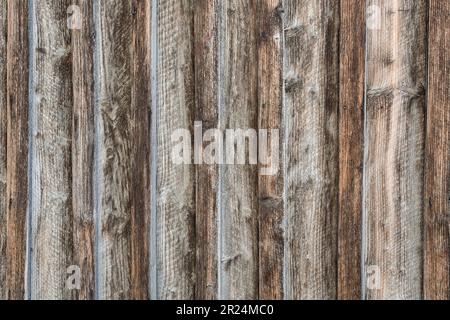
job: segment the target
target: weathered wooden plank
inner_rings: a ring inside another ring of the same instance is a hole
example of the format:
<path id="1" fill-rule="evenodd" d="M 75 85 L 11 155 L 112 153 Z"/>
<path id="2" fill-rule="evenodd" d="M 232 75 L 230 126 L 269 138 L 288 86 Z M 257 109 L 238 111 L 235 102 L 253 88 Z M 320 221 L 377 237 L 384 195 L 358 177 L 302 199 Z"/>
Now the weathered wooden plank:
<path id="1" fill-rule="evenodd" d="M 259 130 L 268 130 L 268 141 L 260 141 L 260 149 L 262 144 L 266 144 L 268 151 L 267 155 L 271 161 L 260 160 L 261 169 L 272 167 L 273 171 L 266 175 L 260 173 L 258 185 L 259 191 L 259 299 L 283 299 L 283 266 L 284 244 L 283 230 L 284 206 L 283 195 L 284 191 L 283 166 L 279 162 L 283 160 L 280 140 L 276 141 L 278 148 L 271 150 L 274 130 L 278 130 L 278 140 L 282 131 L 283 101 L 283 63 L 282 50 L 283 42 L 282 5 L 280 0 L 266 0 L 258 2 L 258 23 L 259 27 L 258 34 L 258 99 L 259 103 L 258 126 Z"/>
<path id="2" fill-rule="evenodd" d="M 193 48 L 193 2 L 189 0 L 167 0 L 158 2 L 158 96 L 158 136 L 157 205 L 157 299 L 190 299 L 194 297 L 195 285 L 194 269 L 195 261 L 195 171 L 193 164 L 186 164 L 178 165 L 173 162 L 171 137 L 176 129 L 186 129 L 193 132 L 195 94 L 194 93 Z"/>
<path id="3" fill-rule="evenodd" d="M 7 35 L 7 0 L 1 0 L 0 3 L 0 300 L 4 300 L 7 296 L 6 277 L 6 233 L 6 158 L 7 160 L 6 149 L 7 145 L 6 142 L 7 136 L 6 132 L 7 124 L 7 98 L 7 65 L 6 60 L 7 54 L 6 43 Z"/>
<path id="4" fill-rule="evenodd" d="M 449 236 L 449 207 L 450 159 L 449 155 L 450 149 L 450 51 L 450 1 L 431 0 L 429 9 L 428 82 L 427 134 L 426 145 L 425 190 L 424 235 L 424 299 L 448 300 L 450 296 L 450 273 L 449 265 L 450 259 Z"/>
<path id="5" fill-rule="evenodd" d="M 256 299 L 258 295 L 258 197 L 257 188 L 258 178 L 257 165 L 249 165 L 249 157 L 246 151 L 246 165 L 238 163 L 237 152 L 247 144 L 244 139 L 235 143 L 225 146 L 225 155 L 229 158 L 234 150 L 236 156 L 221 168 L 222 176 L 220 195 L 221 199 L 220 212 L 220 279 L 219 298 L 224 299 Z M 221 3 L 221 47 L 219 56 L 221 60 L 220 74 L 221 88 L 219 107 L 221 111 L 220 129 L 238 130 L 257 129 L 258 122 L 257 77 L 257 28 L 257 3 L 253 1 L 241 1 L 234 0 Z"/>
<path id="6" fill-rule="evenodd" d="M 398 0 L 394 1 L 378 1 L 372 0 L 367 3 L 367 11 L 370 15 L 371 22 L 367 30 L 367 57 L 368 61 L 366 119 L 366 147 L 364 181 L 365 240 L 364 259 L 365 272 L 369 286 L 364 295 L 366 299 L 420 299 L 422 295 L 422 236 L 423 192 L 425 91 L 426 77 L 426 33 L 427 1 Z"/>
<path id="7" fill-rule="evenodd" d="M 203 135 L 207 130 L 218 127 L 218 20 L 217 12 L 218 8 L 218 0 L 202 0 L 194 2 L 194 27 L 195 89 L 196 100 L 195 111 L 195 121 L 201 121 Z M 196 287 L 195 299 L 217 299 L 218 288 L 217 223 L 217 207 L 218 165 L 205 163 L 202 158 L 201 163 L 196 166 Z M 206 142 L 203 147 L 207 146 Z"/>
<path id="8" fill-rule="evenodd" d="M 7 82 L 7 143 L 7 193 L 6 198 L 7 204 L 7 244 L 6 248 L 7 264 L 6 276 L 7 298 L 15 300 L 25 298 L 26 231 L 27 225 L 28 181 L 28 84 L 29 75 L 28 70 L 28 0 L 8 0 L 8 9 Z"/>
<path id="9" fill-rule="evenodd" d="M 72 187 L 74 191 L 72 201 L 74 220 L 74 264 L 79 266 L 81 274 L 80 289 L 76 291 L 77 298 L 83 300 L 91 300 L 95 298 L 95 259 L 94 242 L 95 232 L 93 191 L 94 147 L 94 127 L 93 56 L 94 36 L 93 9 L 91 0 L 78 0 L 73 2 L 76 7 L 69 8 L 74 24 L 71 35 L 72 55 L 73 99 L 72 136 Z"/>
<path id="10" fill-rule="evenodd" d="M 339 120 L 339 155 L 340 163 L 339 170 L 340 174 L 339 183 L 339 217 L 338 240 L 338 299 L 352 299 L 357 300 L 361 298 L 361 245 L 362 201 L 362 181 L 364 126 L 365 63 L 365 1 L 343 0 L 341 4 L 340 13 L 340 97 Z"/>
<path id="11" fill-rule="evenodd" d="M 286 193 L 287 208 L 286 217 L 286 299 L 335 299 L 337 291 L 337 244 L 339 156 L 338 151 L 338 119 L 339 97 L 338 91 L 339 75 L 339 44 L 338 40 L 339 18 L 339 3 L 335 1 L 286 1 L 285 41 L 286 45 L 285 75 L 286 125 L 287 134 Z"/>
<path id="12" fill-rule="evenodd" d="M 149 295 L 149 264 L 150 168 L 150 129 L 149 125 L 150 113 L 150 1 L 134 1 L 124 0 L 111 2 L 100 0 L 98 4 L 98 23 L 96 36 L 99 44 L 99 103 L 97 112 L 98 130 L 98 180 L 98 212 L 100 225 L 98 283 L 99 297 L 103 299 L 146 299 Z"/>
<path id="13" fill-rule="evenodd" d="M 72 115 L 73 100 L 72 95 L 72 70 L 71 37 L 66 21 L 66 11 L 72 1 L 66 0 L 51 1 L 47 0 L 33 1 L 33 45 L 31 49 L 34 57 L 33 65 L 32 90 L 33 98 L 31 114 L 32 122 L 31 152 L 32 156 L 31 183 L 32 190 L 30 207 L 31 219 L 31 290 L 30 295 L 32 299 L 72 299 L 75 291 L 66 289 L 65 285 L 67 268 L 73 264 L 73 232 L 71 155 Z"/>

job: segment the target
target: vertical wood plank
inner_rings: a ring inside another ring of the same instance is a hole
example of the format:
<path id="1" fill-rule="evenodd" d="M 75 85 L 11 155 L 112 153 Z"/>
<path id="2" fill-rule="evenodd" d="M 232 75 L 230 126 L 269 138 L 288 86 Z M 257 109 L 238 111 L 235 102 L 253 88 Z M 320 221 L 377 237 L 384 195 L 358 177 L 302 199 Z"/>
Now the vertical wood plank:
<path id="1" fill-rule="evenodd" d="M 361 298 L 361 250 L 362 196 L 362 181 L 364 126 L 365 63 L 365 1 L 342 0 L 340 11 L 340 97 L 339 120 L 339 157 L 340 161 L 339 196 L 338 263 L 338 299 L 357 300 Z"/>
<path id="2" fill-rule="evenodd" d="M 429 86 L 428 91 L 427 126 L 425 179 L 424 246 L 424 299 L 448 300 L 450 296 L 450 286 L 449 263 L 450 259 L 449 236 L 449 206 L 450 160 L 449 156 L 450 148 L 450 138 L 449 134 L 450 118 L 450 1 L 431 0 L 429 9 L 428 82 Z"/>
<path id="3" fill-rule="evenodd" d="M 218 0 L 202 0 L 194 2 L 194 38 L 195 78 L 196 112 L 195 117 L 196 121 L 201 121 L 203 134 L 210 129 L 218 128 L 218 32 L 217 28 L 218 22 Z M 203 162 L 196 167 L 196 289 L 195 299 L 217 299 L 218 282 L 217 253 L 218 244 L 217 233 L 217 206 L 218 168 L 217 164 L 207 164 Z"/>
<path id="4" fill-rule="evenodd" d="M 186 129 L 193 132 L 195 94 L 194 89 L 193 50 L 193 2 L 189 0 L 167 0 L 158 2 L 158 78 L 158 137 L 157 202 L 157 274 L 158 278 L 157 291 L 157 299 L 193 299 L 195 292 L 195 279 L 194 275 L 195 261 L 195 170 L 192 164 L 178 165 L 174 164 L 172 160 L 172 147 L 171 136 L 176 129 Z"/>
<path id="5" fill-rule="evenodd" d="M 7 241 L 6 236 L 7 232 L 6 205 L 6 161 L 7 157 L 6 150 L 7 146 L 6 142 L 7 136 L 6 132 L 7 122 L 7 71 L 7 65 L 6 61 L 7 53 L 7 0 L 0 0 L 0 300 L 4 300 L 7 296 L 6 277 L 6 263 L 7 259 L 6 252 L 6 247 Z"/>
<path id="6" fill-rule="evenodd" d="M 72 110 L 73 104 L 72 87 L 72 60 L 70 31 L 66 22 L 66 10 L 72 1 L 66 0 L 51 1 L 47 0 L 33 1 L 34 23 L 33 28 L 34 40 L 33 53 L 35 57 L 33 73 L 32 138 L 31 146 L 32 158 L 32 193 L 30 209 L 32 218 L 31 235 L 31 280 L 31 299 L 73 299 L 74 292 L 65 288 L 66 269 L 73 264 L 73 233 L 71 147 L 72 143 Z"/>
<path id="7" fill-rule="evenodd" d="M 220 221 L 221 225 L 220 268 L 221 283 L 219 299 L 258 299 L 258 197 L 257 188 L 258 178 L 256 165 L 249 165 L 248 155 L 246 151 L 246 165 L 237 164 L 237 158 L 233 159 L 232 164 L 223 166 L 221 195 Z M 244 1 L 232 0 L 222 3 L 222 42 L 221 93 L 222 97 L 219 107 L 222 111 L 221 129 L 241 129 L 245 131 L 249 129 L 257 129 L 258 122 L 257 79 L 257 65 L 255 58 L 257 54 L 257 3 L 253 1 Z M 225 147 L 225 155 L 230 154 L 232 148 L 237 151 L 236 144 L 240 143 L 241 148 L 246 140 Z"/>
<path id="8" fill-rule="evenodd" d="M 364 181 L 364 198 L 366 246 L 364 259 L 365 271 L 375 280 L 365 293 L 366 299 L 420 299 L 422 295 L 422 233 L 425 118 L 426 48 L 427 1 L 398 0 L 394 1 L 369 0 L 367 4 L 367 12 L 372 15 L 370 19 L 379 19 L 379 23 L 368 24 L 367 36 L 368 40 L 368 69 L 366 119 L 366 147 Z"/>
<path id="9" fill-rule="evenodd" d="M 287 173 L 286 252 L 287 273 L 286 278 L 286 299 L 335 299 L 337 292 L 337 251 L 339 154 L 338 121 L 339 96 L 338 92 L 339 74 L 339 44 L 338 40 L 339 20 L 339 2 L 324 0 L 317 1 L 285 1 L 286 20 L 285 25 L 285 89 L 287 129 Z"/>
<path id="10" fill-rule="evenodd" d="M 100 54 L 99 61 L 99 88 L 98 133 L 99 181 L 98 194 L 100 222 L 99 249 L 99 297 L 103 299 L 147 299 L 149 294 L 149 239 L 150 189 L 149 169 L 150 153 L 150 69 L 150 1 L 124 0 L 111 2 L 100 0 L 98 4 L 99 24 L 97 34 Z"/>
<path id="11" fill-rule="evenodd" d="M 94 34 L 92 0 L 77 0 L 72 3 L 80 8 L 81 29 L 72 28 L 72 58 L 73 92 L 72 142 L 72 187 L 74 191 L 72 202 L 74 218 L 74 264 L 80 267 L 81 275 L 81 287 L 77 294 L 77 298 L 83 300 L 91 300 L 95 298 L 95 263 L 94 240 L 95 235 L 93 191 L 94 139 L 94 127 L 93 56 Z M 72 12 L 73 16 L 78 13 Z"/>
<path id="12" fill-rule="evenodd" d="M 258 184 L 259 190 L 259 293 L 259 299 L 283 299 L 283 265 L 284 245 L 283 226 L 284 210 L 283 192 L 284 194 L 283 166 L 279 164 L 283 159 L 281 148 L 274 150 L 269 150 L 272 139 L 270 130 L 278 130 L 278 137 L 282 131 L 283 83 L 283 66 L 282 51 L 283 41 L 282 4 L 280 0 L 267 0 L 258 2 L 258 25 L 259 29 L 258 40 L 258 129 L 269 131 L 268 141 L 259 141 L 261 145 L 266 143 L 271 157 L 275 163 L 271 163 L 276 169 L 272 175 L 260 175 Z M 279 152 L 276 156 L 271 153 Z M 276 142 L 281 146 L 280 140 Z M 265 164 L 260 163 L 263 168 Z"/>
<path id="13" fill-rule="evenodd" d="M 16 300 L 25 298 L 25 281 L 27 210 L 28 200 L 28 103 L 28 81 L 29 77 L 28 68 L 28 0 L 8 0 L 8 9 L 7 84 L 7 186 L 7 194 L 6 198 L 7 204 L 7 245 L 6 249 L 7 261 L 7 267 L 6 282 L 8 299 Z"/>

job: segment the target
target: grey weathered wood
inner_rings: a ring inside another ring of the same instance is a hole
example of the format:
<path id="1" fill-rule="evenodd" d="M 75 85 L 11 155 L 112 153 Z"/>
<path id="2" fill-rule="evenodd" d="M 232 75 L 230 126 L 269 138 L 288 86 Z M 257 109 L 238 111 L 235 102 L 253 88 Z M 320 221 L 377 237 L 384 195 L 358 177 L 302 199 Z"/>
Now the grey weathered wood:
<path id="1" fill-rule="evenodd" d="M 364 105 L 365 83 L 365 1 L 342 0 L 340 11 L 341 22 L 340 33 L 340 87 L 339 130 L 339 155 L 340 163 L 339 172 L 340 176 L 339 185 L 338 271 L 338 299 L 350 299 L 357 300 L 361 298 L 361 245 L 362 201 L 362 179 L 364 131 Z"/>
<path id="2" fill-rule="evenodd" d="M 94 138 L 94 100 L 93 57 L 94 37 L 93 8 L 91 0 L 77 0 L 72 3 L 79 6 L 81 15 L 81 29 L 73 29 L 71 33 L 72 57 L 73 97 L 72 138 L 72 184 L 74 192 L 72 201 L 74 220 L 74 264 L 80 267 L 81 275 L 80 290 L 76 292 L 77 298 L 83 300 L 95 299 L 95 259 L 94 242 L 95 232 L 93 192 Z"/>
<path id="3" fill-rule="evenodd" d="M 369 289 L 364 282 L 365 299 L 420 299 L 422 295 L 422 259 L 423 183 L 425 120 L 426 50 L 426 31 L 427 1 L 404 0 L 400 1 L 368 1 L 368 13 L 374 15 L 379 7 L 379 23 L 368 24 L 367 35 L 367 67 L 366 146 L 364 181 L 365 249 L 364 263 L 366 279 L 370 284 Z M 380 272 L 380 285 L 377 290 L 376 273 L 367 274 L 377 268 Z"/>
<path id="4" fill-rule="evenodd" d="M 284 207 L 284 185 L 283 146 L 281 142 L 284 138 L 283 121 L 283 41 L 282 2 L 278 0 L 266 0 L 258 2 L 258 109 L 258 128 L 262 130 L 278 130 L 279 141 L 277 141 L 279 148 L 275 150 L 270 150 L 273 132 L 269 132 L 268 141 L 260 141 L 261 144 L 267 144 L 272 159 L 269 163 L 277 169 L 270 175 L 260 175 L 258 184 L 259 204 L 259 299 L 283 299 L 283 271 L 284 239 L 283 231 Z M 261 170 L 268 165 L 260 163 Z"/>
<path id="5" fill-rule="evenodd" d="M 220 200 L 220 267 L 219 274 L 220 278 L 219 299 L 256 299 L 258 295 L 258 219 L 257 166 L 248 164 L 248 156 L 245 165 L 238 165 L 235 158 L 234 165 L 226 165 L 222 166 Z M 221 112 L 220 129 L 256 129 L 258 116 L 257 83 L 257 64 L 255 59 L 257 52 L 257 1 L 221 1 L 221 47 L 220 88 L 221 92 L 220 107 Z M 225 146 L 225 154 L 229 154 L 230 150 Z"/>
<path id="6" fill-rule="evenodd" d="M 450 74 L 450 1 L 430 0 L 429 5 L 428 78 L 429 87 L 428 92 L 426 155 L 425 180 L 424 245 L 424 299 L 448 300 L 450 296 L 450 235 L 449 231 L 450 171 Z"/>
<path id="7" fill-rule="evenodd" d="M 302 1 L 294 0 L 283 3 L 286 17 L 284 34 L 285 40 L 285 66 L 286 138 L 287 142 L 286 157 L 286 199 L 287 203 L 286 222 L 286 275 L 285 296 L 289 299 L 335 299 L 337 291 L 337 240 L 339 157 L 338 118 L 339 97 L 338 93 L 339 71 L 339 44 L 338 40 L 339 20 L 339 3 L 335 1 Z"/>
<path id="8" fill-rule="evenodd" d="M 6 131 L 7 121 L 6 103 L 7 73 L 6 54 L 7 16 L 7 0 L 1 0 L 0 3 L 0 300 L 5 300 L 7 295 L 6 276 L 6 204 L 6 139 Z"/>
<path id="9" fill-rule="evenodd" d="M 217 11 L 220 0 L 201 0 L 194 2 L 194 48 L 195 70 L 195 120 L 202 122 L 203 133 L 218 126 L 218 16 Z M 217 251 L 218 247 L 217 230 L 217 210 L 218 164 L 201 164 L 196 166 L 196 275 L 196 289 L 195 295 L 196 299 L 217 299 L 218 290 L 218 258 Z"/>
<path id="10" fill-rule="evenodd" d="M 195 261 L 195 203 L 194 168 L 192 164 L 180 165 L 174 164 L 172 160 L 172 147 L 171 136 L 175 129 L 188 129 L 193 133 L 194 115 L 194 75 L 192 55 L 193 51 L 193 2 L 189 0 L 167 0 L 158 2 L 158 81 L 157 85 L 158 89 L 158 138 L 157 201 L 157 299 L 190 299 L 194 297 L 195 283 L 194 271 Z"/>
<path id="11" fill-rule="evenodd" d="M 34 41 L 32 48 L 35 59 L 33 73 L 33 102 L 31 114 L 32 120 L 32 132 L 31 151 L 32 155 L 31 182 L 32 189 L 30 211 L 32 220 L 31 231 L 31 299 L 72 299 L 75 291 L 67 290 L 65 286 L 67 268 L 73 264 L 73 247 L 72 176 L 71 172 L 72 118 L 73 99 L 72 92 L 72 70 L 71 37 L 66 21 L 66 10 L 72 1 L 66 0 L 51 1 L 47 0 L 33 1 L 34 23 L 33 27 Z"/>
<path id="12" fill-rule="evenodd" d="M 149 164 L 150 158 L 150 58 L 150 1 L 112 1 L 101 0 L 98 4 L 98 23 L 96 36 L 98 45 L 99 57 L 97 126 L 98 152 L 97 168 L 98 180 L 97 193 L 99 233 L 98 266 L 98 285 L 99 297 L 103 299 L 147 299 L 149 294 L 149 240 L 150 192 Z"/>

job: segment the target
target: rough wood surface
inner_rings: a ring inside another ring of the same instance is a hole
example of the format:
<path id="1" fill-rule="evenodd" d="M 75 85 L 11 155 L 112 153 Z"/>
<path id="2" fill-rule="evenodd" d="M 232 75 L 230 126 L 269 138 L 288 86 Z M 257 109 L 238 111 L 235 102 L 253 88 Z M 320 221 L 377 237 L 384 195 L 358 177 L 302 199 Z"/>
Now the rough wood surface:
<path id="1" fill-rule="evenodd" d="M 34 299 L 70 299 L 74 297 L 74 291 L 66 289 L 65 285 L 67 268 L 73 264 L 73 230 L 71 153 L 73 93 L 72 88 L 72 60 L 70 31 L 67 27 L 66 18 L 66 10 L 72 1 L 66 0 L 51 1 L 47 0 L 33 1 L 33 44 L 31 48 L 34 57 L 33 66 L 33 85 L 32 89 L 33 103 L 31 107 L 32 131 L 31 151 L 32 155 L 31 182 L 31 199 L 30 210 L 32 222 L 31 227 L 31 287 L 30 296 Z"/>
<path id="2" fill-rule="evenodd" d="M 266 0 L 258 2 L 258 102 L 258 128 L 262 130 L 278 130 L 279 141 L 277 141 L 279 148 L 275 150 L 270 150 L 271 137 L 269 132 L 268 141 L 260 141 L 260 144 L 268 144 L 268 151 L 277 170 L 271 175 L 260 175 L 258 184 L 259 212 L 259 298 L 264 300 L 271 299 L 283 299 L 283 266 L 284 244 L 283 228 L 284 210 L 284 182 L 283 178 L 284 168 L 282 164 L 283 158 L 282 142 L 283 136 L 283 110 L 283 61 L 282 52 L 283 42 L 282 3 L 278 0 Z M 260 162 L 261 167 L 268 167 Z"/>
<path id="3" fill-rule="evenodd" d="M 339 19 L 339 3 L 335 1 L 318 1 L 294 0 L 285 2 L 285 88 L 287 144 L 286 193 L 287 208 L 286 217 L 286 287 L 285 296 L 289 299 L 335 299 L 337 291 L 337 244 L 339 156 L 338 117 L 339 97 L 338 93 L 339 71 L 339 45 L 338 41 Z"/>
<path id="4" fill-rule="evenodd" d="M 366 289 L 365 295 L 366 299 L 420 299 L 422 295 L 422 264 L 423 169 L 424 163 L 426 58 L 427 1 L 398 0 L 394 1 L 372 1 L 366 4 L 380 10 L 380 25 L 367 29 L 368 67 L 367 65 L 366 146 L 364 181 L 365 248 L 364 264 L 366 272 L 370 272 L 369 268 L 379 268 L 380 286 Z"/>
<path id="5" fill-rule="evenodd" d="M 233 161 L 234 165 L 226 165 L 222 166 L 220 218 L 220 278 L 219 299 L 257 299 L 259 290 L 258 285 L 258 197 L 257 188 L 258 178 L 256 165 L 249 165 L 247 152 L 246 165 L 238 165 L 236 157 Z M 220 78 L 221 93 L 220 106 L 221 113 L 220 129 L 240 129 L 244 130 L 257 128 L 258 111 L 257 88 L 257 62 L 255 58 L 257 54 L 257 2 L 252 0 L 248 1 L 231 0 L 221 3 L 221 47 L 219 56 L 221 57 Z M 225 154 L 229 154 L 234 146 L 225 146 Z"/>
<path id="6" fill-rule="evenodd" d="M 195 93 L 196 109 L 195 120 L 202 122 L 202 133 L 218 127 L 218 17 L 217 13 L 219 0 L 201 0 L 194 3 L 194 36 L 195 80 L 196 88 Z M 196 166 L 196 290 L 195 295 L 196 299 L 217 299 L 218 287 L 218 272 L 217 251 L 218 247 L 217 230 L 217 208 L 218 164 L 201 164 Z"/>
<path id="7" fill-rule="evenodd" d="M 339 217 L 338 240 L 338 299 L 357 300 L 361 299 L 361 250 L 362 184 L 364 137 L 364 106 L 365 84 L 365 1 L 341 0 L 340 17 L 341 24 L 340 31 L 340 97 L 339 120 L 339 157 L 340 161 L 339 172 Z"/>
<path id="8" fill-rule="evenodd" d="M 149 262 L 150 166 L 150 67 L 150 1 L 109 1 L 101 0 L 98 4 L 98 16 L 97 37 L 99 56 L 99 97 L 97 114 L 98 130 L 98 160 L 97 167 L 99 179 L 98 194 L 98 215 L 101 227 L 99 231 L 98 284 L 99 297 L 103 299 L 146 299 L 149 295 Z"/>
<path id="9" fill-rule="evenodd" d="M 6 196 L 7 208 L 7 239 L 6 254 L 7 258 L 6 281 L 8 299 L 25 299 L 26 238 L 27 230 L 28 178 L 28 90 L 27 82 L 29 77 L 28 68 L 28 0 L 8 0 L 8 34 L 7 57 L 7 139 L 7 192 Z"/>
<path id="10" fill-rule="evenodd" d="M 450 261 L 449 205 L 450 193 L 450 135 L 450 7 L 450 1 L 431 0 L 429 9 L 428 82 L 429 86 L 428 91 L 427 126 L 426 155 L 425 180 L 424 245 L 424 299 L 448 300 L 450 296 L 450 271 L 449 267 Z"/>
<path id="11" fill-rule="evenodd" d="M 4 300 L 7 296 L 6 275 L 6 263 L 7 259 L 6 252 L 7 237 L 6 218 L 6 166 L 7 156 L 6 152 L 7 126 L 7 88 L 7 66 L 6 62 L 7 30 L 7 0 L 0 0 L 0 300 Z"/>
<path id="12" fill-rule="evenodd" d="M 158 144 L 157 149 L 158 157 L 157 180 L 157 291 L 157 299 L 193 299 L 195 292 L 195 277 L 194 273 L 195 263 L 195 173 L 194 166 L 190 164 L 177 165 L 172 162 L 172 148 L 171 135 L 177 129 L 187 129 L 193 132 L 195 95 L 194 90 L 193 49 L 193 0 L 159 0 L 158 5 L 158 57 L 157 61 L 158 73 Z"/>
<path id="13" fill-rule="evenodd" d="M 80 267 L 81 275 L 80 290 L 76 292 L 78 300 L 95 299 L 95 255 L 94 246 L 95 228 L 93 195 L 94 143 L 94 93 L 93 64 L 94 30 L 92 0 L 77 0 L 72 3 L 79 6 L 81 15 L 81 29 L 73 29 L 71 34 L 72 56 L 73 96 L 72 139 L 72 186 L 74 191 L 72 201 L 74 220 L 74 264 Z"/>

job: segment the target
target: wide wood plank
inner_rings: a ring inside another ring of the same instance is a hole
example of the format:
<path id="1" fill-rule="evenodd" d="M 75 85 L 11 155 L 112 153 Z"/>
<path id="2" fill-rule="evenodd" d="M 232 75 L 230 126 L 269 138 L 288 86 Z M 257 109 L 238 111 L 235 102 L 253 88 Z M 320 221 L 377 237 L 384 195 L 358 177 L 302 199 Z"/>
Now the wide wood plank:
<path id="1" fill-rule="evenodd" d="M 341 0 L 340 17 L 341 24 L 340 31 L 340 96 L 339 119 L 339 157 L 340 161 L 339 172 L 339 218 L 338 241 L 338 299 L 350 299 L 357 300 L 361 298 L 361 249 L 362 181 L 364 126 L 365 63 L 365 1 Z"/>
<path id="2" fill-rule="evenodd" d="M 258 265 L 258 195 L 257 190 L 258 174 L 256 165 L 249 165 L 249 157 L 246 151 L 246 164 L 238 164 L 237 156 L 221 168 L 221 179 L 219 217 L 220 243 L 219 248 L 220 270 L 219 299 L 257 299 L 259 290 L 258 285 L 259 274 Z M 221 9 L 220 62 L 219 75 L 220 81 L 220 129 L 242 130 L 257 129 L 258 111 L 257 88 L 257 26 L 257 1 L 246 1 L 232 0 L 221 2 Z M 225 146 L 224 154 L 229 156 L 234 148 L 235 153 L 244 146 L 245 140 Z"/>
<path id="3" fill-rule="evenodd" d="M 428 93 L 427 126 L 425 179 L 424 246 L 424 299 L 448 300 L 450 296 L 450 246 L 449 216 L 450 182 L 450 135 L 450 25 L 450 1 L 431 0 L 429 9 L 428 74 Z"/>
<path id="4" fill-rule="evenodd" d="M 72 3 L 76 6 L 71 11 L 73 19 L 80 19 L 81 25 L 72 29 L 71 37 L 72 53 L 73 101 L 72 132 L 72 186 L 74 191 L 72 201 L 74 220 L 74 264 L 80 268 L 81 275 L 80 290 L 76 290 L 77 298 L 83 300 L 90 300 L 95 298 L 95 259 L 94 242 L 95 232 L 93 191 L 94 139 L 94 126 L 93 57 L 94 37 L 93 8 L 91 0 L 77 0 Z M 79 9 L 81 16 L 77 17 Z"/>
<path id="5" fill-rule="evenodd" d="M 283 175 L 284 171 L 282 154 L 283 126 L 283 50 L 283 39 L 282 4 L 280 0 L 266 0 L 258 2 L 258 102 L 258 129 L 268 131 L 267 141 L 260 141 L 260 150 L 264 143 L 267 147 L 267 159 L 260 159 L 260 170 L 274 169 L 265 176 L 260 172 L 258 184 L 259 210 L 259 299 L 282 299 L 284 295 L 283 290 L 283 266 L 284 244 L 283 228 L 284 210 L 284 184 Z M 272 139 L 276 139 L 276 149 L 272 150 Z M 270 130 L 278 130 L 277 134 Z"/>
<path id="6" fill-rule="evenodd" d="M 32 138 L 31 145 L 32 162 L 31 175 L 31 197 L 30 212 L 32 221 L 31 228 L 31 282 L 30 295 L 32 299 L 72 299 L 75 291 L 66 289 L 67 268 L 73 264 L 73 231 L 71 151 L 73 98 L 72 93 L 72 60 L 70 31 L 66 22 L 66 10 L 72 2 L 67 0 L 39 0 L 33 2 L 33 18 L 32 22 L 33 32 L 32 52 L 33 60 L 32 94 L 31 125 Z"/>
<path id="7" fill-rule="evenodd" d="M 28 94 L 28 81 L 29 77 L 28 66 L 28 0 L 8 0 L 8 9 L 7 84 L 7 176 L 7 243 L 6 251 L 7 261 L 7 272 L 6 276 L 7 298 L 16 300 L 25 298 L 25 291 L 26 249 L 28 190 L 28 111 L 29 107 Z"/>
<path id="8" fill-rule="evenodd" d="M 150 62 L 150 1 L 121 0 L 113 2 L 102 0 L 96 4 L 97 29 L 96 33 L 99 69 L 97 74 L 98 104 L 96 112 L 97 132 L 97 195 L 98 238 L 98 296 L 102 299 L 147 299 L 149 295 L 149 262 L 150 168 Z"/>
<path id="9" fill-rule="evenodd" d="M 7 137 L 6 133 L 7 121 L 7 108 L 6 104 L 7 90 L 7 66 L 6 62 L 7 30 L 7 0 L 0 0 L 0 300 L 5 300 L 7 295 L 6 278 L 6 245 L 7 241 L 6 208 L 6 158 L 7 160 L 6 150 L 7 146 L 6 141 Z"/>
<path id="10" fill-rule="evenodd" d="M 194 122 L 194 110 L 195 96 L 194 91 L 193 48 L 193 0 L 159 0 L 158 5 L 158 49 L 157 61 L 158 75 L 158 81 L 157 85 L 158 95 L 157 110 L 158 114 L 157 165 L 157 206 L 156 211 L 157 219 L 157 288 L 156 299 L 193 299 L 195 291 L 195 278 L 194 274 L 195 258 L 195 172 L 193 164 L 174 164 L 172 157 L 172 135 L 176 129 L 188 129 L 192 134 Z"/>
<path id="11" fill-rule="evenodd" d="M 366 146 L 364 180 L 364 265 L 365 285 L 364 297 L 368 299 L 420 299 L 422 295 L 422 247 L 423 185 L 425 117 L 426 53 L 426 33 L 427 1 L 398 0 L 394 1 L 371 0 L 367 2 L 367 11 L 372 15 L 370 19 L 379 19 L 379 23 L 375 23 L 367 29 L 367 57 L 368 61 L 366 119 Z"/>
<path id="12" fill-rule="evenodd" d="M 339 2 L 324 0 L 317 1 L 295 0 L 285 2 L 285 90 L 286 112 L 286 155 L 286 199 L 287 203 L 286 222 L 286 287 L 285 297 L 289 299 L 335 299 L 337 291 L 337 245 L 339 156 L 338 119 L 339 97 L 338 85 L 339 81 L 339 44 L 338 40 L 339 20 Z"/>
<path id="13" fill-rule="evenodd" d="M 201 121 L 201 125 L 198 129 L 203 135 L 207 130 L 218 128 L 218 19 L 218 0 L 202 0 L 194 2 L 194 48 L 195 70 L 195 121 Z M 218 274 L 217 251 L 218 247 L 217 230 L 217 210 L 218 164 L 214 163 L 210 164 L 204 162 L 202 157 L 201 163 L 196 166 L 196 274 L 196 290 L 195 295 L 196 299 L 217 299 L 218 290 Z M 207 146 L 206 142 L 203 147 Z"/>

